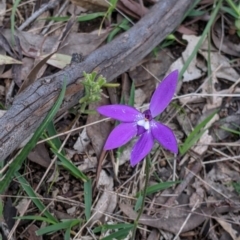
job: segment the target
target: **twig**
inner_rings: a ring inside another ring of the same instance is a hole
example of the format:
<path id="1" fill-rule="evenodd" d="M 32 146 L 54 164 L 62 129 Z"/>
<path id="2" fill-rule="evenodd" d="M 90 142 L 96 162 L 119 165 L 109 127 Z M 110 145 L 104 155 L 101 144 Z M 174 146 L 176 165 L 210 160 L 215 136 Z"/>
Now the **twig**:
<path id="1" fill-rule="evenodd" d="M 182 231 L 184 227 L 194 211 L 196 210 L 196 206 L 197 206 L 199 201 L 197 199 L 197 201 L 193 207 L 191 211 L 188 215 L 181 227 L 176 235 L 173 240 L 177 240 L 177 239 Z"/>
<path id="2" fill-rule="evenodd" d="M 69 3 L 68 0 L 66 1 L 65 2 L 61 7 L 58 12 L 55 16 L 57 17 L 58 16 L 61 14 L 68 4 Z M 44 36 L 55 21 L 53 20 L 49 22 L 47 26 L 43 29 L 42 33 Z"/>
<path id="3" fill-rule="evenodd" d="M 21 30 L 23 30 L 31 23 L 42 14 L 42 13 L 55 7 L 61 2 L 57 0 L 52 0 L 50 1 L 46 4 L 45 4 L 38 10 L 31 15 L 18 29 Z"/>

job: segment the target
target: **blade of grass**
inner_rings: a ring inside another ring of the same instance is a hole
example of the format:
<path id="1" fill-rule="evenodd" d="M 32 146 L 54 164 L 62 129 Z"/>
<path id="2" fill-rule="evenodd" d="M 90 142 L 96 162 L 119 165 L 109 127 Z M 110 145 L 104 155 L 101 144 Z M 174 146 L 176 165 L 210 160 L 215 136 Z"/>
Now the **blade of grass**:
<path id="1" fill-rule="evenodd" d="M 198 51 L 206 37 L 213 23 L 220 8 L 223 0 L 219 0 L 217 3 L 217 4 L 211 15 L 210 19 L 207 24 L 203 32 L 201 37 L 196 45 L 195 49 L 186 61 L 179 75 L 179 78 L 180 80 L 187 69 L 189 65 L 193 59 L 196 55 Z"/>
<path id="2" fill-rule="evenodd" d="M 48 226 L 40 229 L 36 231 L 36 235 L 39 236 L 43 235 L 44 234 L 53 233 L 57 231 L 71 228 L 76 225 L 82 223 L 80 222 L 84 222 L 80 219 L 73 219 L 69 220 L 64 220 L 63 222 L 54 224 L 55 225 Z"/>
<path id="3" fill-rule="evenodd" d="M 119 223 L 121 224 L 105 224 L 98 227 L 94 228 L 93 233 L 96 233 L 105 232 L 109 230 L 118 229 L 122 229 L 129 228 L 133 227 L 133 224 L 123 223 Z"/>
<path id="4" fill-rule="evenodd" d="M 81 16 L 79 16 L 75 19 L 79 22 L 81 22 L 93 20 L 100 17 L 104 17 L 105 16 L 105 12 L 100 12 L 96 13 L 92 13 Z M 52 17 L 42 18 L 39 20 L 46 20 L 58 22 L 64 22 L 69 20 L 71 18 L 68 16 L 63 16 L 59 17 Z"/>
<path id="5" fill-rule="evenodd" d="M 181 181 L 177 181 L 175 182 L 162 182 L 151 186 L 147 188 L 146 195 L 149 195 L 166 189 L 169 188 L 175 184 L 179 183 Z M 143 195 L 142 191 L 141 191 L 136 194 L 137 200 L 134 207 L 134 210 L 137 212 L 140 208 L 142 204 L 143 197 L 142 193 Z"/>
<path id="6" fill-rule="evenodd" d="M 130 91 L 130 95 L 128 103 L 129 104 L 127 105 L 134 106 L 135 96 L 135 86 L 133 81 L 131 87 Z"/>
<path id="7" fill-rule="evenodd" d="M 18 6 L 21 1 L 22 0 L 18 0 L 14 1 L 14 2 L 11 13 L 11 35 L 12 43 L 14 46 L 15 42 L 14 36 L 15 30 L 15 14 Z"/>
<path id="8" fill-rule="evenodd" d="M 90 179 L 88 181 L 84 182 L 84 194 L 85 210 L 85 215 L 87 222 L 90 219 L 91 215 L 92 199 L 92 183 Z"/>
<path id="9" fill-rule="evenodd" d="M 54 125 L 53 121 L 49 122 L 49 123 L 46 130 L 47 130 L 48 134 L 48 137 L 56 136 L 57 134 L 57 132 Z M 55 138 L 50 140 L 51 142 L 54 146 L 54 148 L 59 149 L 60 149 L 61 145 L 61 141 L 60 141 L 59 137 Z M 64 150 L 62 150 L 61 153 L 64 154 L 65 154 Z"/>
<path id="10" fill-rule="evenodd" d="M 65 94 L 66 88 L 66 81 L 64 81 L 62 89 L 60 94 L 56 102 L 43 121 L 36 131 L 33 135 L 31 139 L 24 147 L 21 151 L 11 163 L 7 172 L 4 177 L 1 181 L 0 190 L 0 194 L 3 194 L 13 178 L 15 174 L 21 167 L 24 161 L 32 149 L 33 149 L 44 130 L 55 115 L 60 107 Z"/>
<path id="11" fill-rule="evenodd" d="M 225 12 L 233 16 L 233 17 L 237 19 L 239 17 L 237 13 L 236 15 L 236 12 L 230 8 L 228 7 L 222 6 L 221 9 Z"/>
<path id="12" fill-rule="evenodd" d="M 183 155 L 198 141 L 206 130 L 207 129 L 203 129 L 206 125 L 213 117 L 218 111 L 219 110 L 216 110 L 194 128 L 194 129 L 189 135 L 182 145 L 179 146 L 180 154 Z"/>
<path id="13" fill-rule="evenodd" d="M 232 129 L 222 126 L 220 128 L 231 133 L 235 134 L 240 135 L 240 131 L 239 131 Z"/>
<path id="14" fill-rule="evenodd" d="M 130 29 L 129 22 L 127 19 L 123 19 L 121 23 L 114 28 L 109 34 L 107 40 L 108 43 L 113 40 L 113 39 L 118 33 L 122 31 L 126 31 Z"/>
<path id="15" fill-rule="evenodd" d="M 226 0 L 231 8 L 233 9 L 238 16 L 239 19 L 240 16 L 240 9 L 238 9 L 238 8 L 234 3 L 232 0 Z"/>
<path id="16" fill-rule="evenodd" d="M 15 172 L 15 176 L 18 180 L 24 190 L 39 210 L 41 212 L 50 220 L 48 222 L 55 223 L 59 222 L 58 221 L 46 208 L 44 204 L 41 202 L 39 198 L 31 187 L 30 185 L 24 177 L 17 172 Z"/>
<path id="17" fill-rule="evenodd" d="M 178 183 L 180 183 L 180 181 L 176 181 L 174 182 L 164 182 L 156 184 L 153 185 L 148 187 L 146 193 L 148 195 L 164 190 L 171 187 L 172 186 Z M 143 192 L 138 192 L 136 195 L 136 197 L 139 197 L 142 193 Z"/>
<path id="18" fill-rule="evenodd" d="M 84 174 L 69 160 L 62 154 L 60 153 L 55 149 L 50 148 L 52 149 L 51 150 L 58 158 L 60 160 L 59 165 L 63 166 L 65 169 L 69 170 L 70 173 L 75 177 L 83 181 L 84 182 L 90 181 L 89 180 L 89 178 Z"/>
<path id="19" fill-rule="evenodd" d="M 52 152 L 57 156 L 60 161 L 59 165 L 63 166 L 66 169 L 75 177 L 83 181 L 84 183 L 84 193 L 85 211 L 85 215 L 87 220 L 89 220 L 91 216 L 92 198 L 92 186 L 91 179 L 90 179 L 84 174 L 69 160 L 62 154 L 60 153 L 55 149 L 51 149 Z"/>
<path id="20" fill-rule="evenodd" d="M 132 226 L 130 227 L 129 225 L 129 228 L 125 228 L 118 231 L 109 235 L 109 236 L 103 238 L 100 240 L 111 240 L 116 239 L 120 240 L 126 238 L 133 227 Z"/>
<path id="21" fill-rule="evenodd" d="M 185 14 L 182 20 L 183 21 L 187 16 L 191 15 L 191 13 L 200 1 L 201 0 L 195 0 L 191 5 L 190 7 Z"/>

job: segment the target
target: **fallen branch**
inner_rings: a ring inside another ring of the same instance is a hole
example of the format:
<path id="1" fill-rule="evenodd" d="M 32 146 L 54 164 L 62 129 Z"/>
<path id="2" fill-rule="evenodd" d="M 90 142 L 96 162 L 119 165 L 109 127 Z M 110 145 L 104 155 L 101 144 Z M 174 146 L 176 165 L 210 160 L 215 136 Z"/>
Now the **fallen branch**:
<path id="1" fill-rule="evenodd" d="M 17 96 L 16 96 L 12 106 L 0 120 L 0 160 L 6 159 L 29 135 L 35 131 L 55 101 L 61 89 L 64 80 L 66 80 L 68 87 L 66 97 L 61 109 L 63 111 L 76 104 L 81 96 L 83 96 L 83 89 L 80 83 L 83 76 L 83 71 L 88 72 L 96 71 L 104 76 L 108 81 L 112 81 L 116 77 L 135 65 L 155 47 L 170 33 L 177 27 L 192 1 L 190 0 L 162 0 L 154 6 L 150 12 L 128 31 L 124 33 L 111 42 L 98 49 L 88 56 L 85 61 L 67 68 L 53 75 L 39 79 Z"/>

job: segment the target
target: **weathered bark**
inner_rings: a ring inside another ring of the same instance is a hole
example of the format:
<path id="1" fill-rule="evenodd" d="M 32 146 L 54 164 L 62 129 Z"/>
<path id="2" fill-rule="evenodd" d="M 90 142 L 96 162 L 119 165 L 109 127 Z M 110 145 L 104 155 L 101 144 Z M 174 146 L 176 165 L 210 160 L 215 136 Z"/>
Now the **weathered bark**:
<path id="1" fill-rule="evenodd" d="M 61 89 L 64 80 L 67 80 L 68 89 L 64 104 L 62 106 L 62 110 L 66 110 L 69 107 L 74 105 L 83 94 L 83 88 L 76 82 L 80 82 L 83 76 L 83 71 L 88 72 L 96 71 L 106 77 L 107 81 L 111 81 L 116 77 L 130 68 L 135 65 L 155 47 L 170 33 L 177 27 L 192 1 L 190 0 L 162 0 L 154 6 L 150 12 L 128 31 L 124 33 L 114 40 L 95 51 L 87 57 L 85 61 L 65 69 L 53 75 L 39 79 L 16 97 L 12 106 L 0 120 L 0 160 L 3 160 L 17 148 L 21 143 L 25 139 L 38 127 L 43 119 L 51 108 Z"/>

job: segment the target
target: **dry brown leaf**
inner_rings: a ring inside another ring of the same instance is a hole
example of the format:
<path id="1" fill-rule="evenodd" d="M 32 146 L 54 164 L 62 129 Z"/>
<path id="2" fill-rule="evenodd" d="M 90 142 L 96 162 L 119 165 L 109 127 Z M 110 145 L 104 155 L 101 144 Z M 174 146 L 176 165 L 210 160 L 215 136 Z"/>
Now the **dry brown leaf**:
<path id="1" fill-rule="evenodd" d="M 31 58 L 25 57 L 24 59 L 23 57 L 22 63 L 21 76 L 20 80 L 26 79 L 30 72 L 33 66 L 34 62 L 35 61 Z M 10 69 L 4 73 L 0 75 L 0 78 L 12 78 L 12 70 Z"/>
<path id="2" fill-rule="evenodd" d="M 113 178 L 107 175 L 105 171 L 103 169 L 100 174 L 100 175 L 97 188 L 104 188 L 104 190 L 95 207 L 94 206 L 94 211 L 92 214 L 91 222 L 95 222 L 97 220 L 104 218 L 105 214 L 111 215 L 112 211 L 113 212 L 117 205 L 117 195 L 112 192 L 113 190 Z"/>
<path id="3" fill-rule="evenodd" d="M 149 56 L 144 59 L 136 66 L 130 69 L 129 74 L 136 87 L 141 87 L 141 89 L 144 93 L 146 96 L 147 101 L 149 101 L 152 95 L 152 94 L 156 87 L 157 82 L 155 78 L 162 79 L 162 78 L 174 60 L 170 53 L 171 52 L 166 49 L 166 50 L 158 52 L 156 56 Z M 148 71 L 144 70 L 147 69 Z"/>
<path id="4" fill-rule="evenodd" d="M 178 213 L 183 212 L 183 216 L 179 217 L 175 216 L 163 216 L 155 217 L 149 216 L 145 214 L 142 214 L 139 220 L 139 223 L 152 227 L 159 229 L 165 230 L 177 234 L 180 229 L 183 225 L 185 221 L 187 216 L 191 210 L 191 209 L 187 207 L 185 208 L 178 208 L 176 209 L 180 212 Z M 206 216 L 210 215 L 214 212 L 214 208 L 208 207 L 210 208 L 204 207 L 206 208 L 200 208 L 195 211 L 196 212 L 192 214 L 187 222 L 184 226 L 182 230 L 182 232 L 184 232 L 192 230 L 199 226 L 207 218 Z M 135 220 L 137 216 L 137 213 L 129 206 L 125 204 L 119 204 L 120 209 L 122 210 L 124 214 L 128 216 L 131 219 Z M 172 209 L 171 213 L 174 213 L 174 209 Z"/>
<path id="5" fill-rule="evenodd" d="M 205 131 L 197 143 L 197 146 L 193 147 L 193 151 L 200 156 L 203 156 L 206 151 L 208 150 L 209 146 L 213 141 L 213 137 L 210 135 L 208 130 L 206 131 Z"/>
<path id="6" fill-rule="evenodd" d="M 0 48 L 0 57 L 1 55 L 4 56 L 6 55 L 6 51 L 2 48 Z M 4 71 L 5 67 L 5 65 L 0 65 L 0 77 L 1 75 Z"/>
<path id="7" fill-rule="evenodd" d="M 147 240 L 153 240 L 160 239 L 160 235 L 159 231 L 158 231 L 155 229 L 151 230 L 151 231 L 150 235 L 149 235 Z"/>
<path id="8" fill-rule="evenodd" d="M 38 228 L 35 224 L 30 224 L 27 228 L 27 232 L 25 233 L 25 237 L 29 238 L 27 239 L 36 240 L 41 240 L 43 239 L 42 236 L 38 236 L 36 235 L 36 231 L 39 230 L 39 226 Z"/>
<path id="9" fill-rule="evenodd" d="M 74 53 L 80 53 L 84 56 L 88 55 L 100 45 L 106 38 L 110 30 L 102 31 L 100 36 L 97 31 L 90 33 L 73 33 L 69 34 L 62 44 L 65 45 L 57 52 L 64 54 L 71 55 Z M 20 31 L 15 31 L 20 40 L 20 44 L 23 51 L 23 55 L 35 58 L 37 58 L 43 55 L 51 53 L 53 48 L 58 40 L 58 37 L 53 36 L 45 37 L 41 35 L 36 35 L 31 33 Z M 2 31 L 2 33 L 6 38 L 9 42 L 11 39 L 11 32 L 8 28 Z"/>
<path id="10" fill-rule="evenodd" d="M 21 92 L 34 82 L 37 78 L 37 77 L 41 77 L 39 76 L 39 72 L 40 72 L 42 67 L 43 67 L 53 54 L 55 54 L 55 52 L 48 54 L 44 59 L 43 59 L 38 62 L 33 68 L 26 79 L 24 81 L 21 86 L 19 90 L 19 94 Z"/>
<path id="11" fill-rule="evenodd" d="M 172 71 L 177 69 L 180 71 L 183 67 L 186 61 L 190 56 L 194 50 L 200 38 L 201 37 L 199 37 L 192 35 L 183 35 L 183 39 L 186 40 L 187 40 L 188 43 L 186 48 L 184 52 L 182 53 L 182 57 L 178 58 L 170 67 L 168 71 L 168 73 L 172 72 Z M 183 82 L 188 82 L 197 79 L 199 79 L 203 74 L 202 72 L 197 65 L 198 64 L 197 57 L 195 56 L 189 65 L 183 76 Z"/>
<path id="12" fill-rule="evenodd" d="M 31 25 L 31 30 L 29 32 L 36 34 L 40 34 L 42 30 L 43 30 L 46 25 L 47 21 L 48 22 L 47 18 L 50 17 L 50 11 L 46 11 L 38 17 Z M 56 27 L 56 25 L 53 26 Z"/>
<path id="13" fill-rule="evenodd" d="M 85 152 L 87 146 L 90 142 L 90 140 L 87 134 L 86 128 L 85 127 L 81 133 L 79 133 L 79 136 L 73 147 L 78 153 L 84 153 L 84 150 Z"/>
<path id="14" fill-rule="evenodd" d="M 4 65 L 15 64 L 22 64 L 22 62 L 12 58 L 13 57 L 11 57 L 4 55 L 0 54 L 0 65 Z"/>
<path id="15" fill-rule="evenodd" d="M 239 204 L 239 196 L 234 190 L 231 183 L 234 181 L 239 182 L 240 178 L 238 172 L 229 169 L 229 167 L 223 162 L 216 162 L 213 167 L 207 174 L 205 180 L 208 183 L 204 186 L 207 190 L 209 195 L 214 197 L 215 200 L 224 200 L 229 199 L 233 200 L 235 204 Z M 212 159 L 208 160 L 211 161 Z"/>
<path id="16" fill-rule="evenodd" d="M 50 65 L 55 67 L 59 69 L 63 69 L 64 68 L 71 63 L 71 58 L 73 58 L 69 55 L 57 53 L 52 56 L 51 57 L 51 58 L 46 62 Z"/>
<path id="17" fill-rule="evenodd" d="M 91 140 L 92 145 L 94 150 L 95 150 L 96 155 L 99 157 L 102 151 L 102 149 L 107 138 L 110 132 L 112 127 L 110 121 L 103 121 L 105 122 L 101 122 L 88 127 L 87 128 L 87 134 Z M 109 104 L 109 100 L 107 98 L 103 97 L 102 97 L 101 101 L 97 102 L 98 103 L 93 103 L 89 105 L 89 109 L 95 109 L 99 106 L 103 105 L 107 105 Z M 87 124 L 91 123 L 96 122 L 106 117 L 104 117 L 97 113 L 98 114 L 92 114 L 88 115 Z"/>
<path id="18" fill-rule="evenodd" d="M 234 229 L 231 223 L 229 223 L 220 218 L 216 218 L 216 221 L 222 226 L 224 230 L 230 234 L 233 240 L 240 240 L 240 232 Z"/>
<path id="19" fill-rule="evenodd" d="M 183 34 L 186 35 L 195 35 L 196 37 L 197 33 L 197 32 L 183 25 L 180 25 L 177 29 L 178 32 Z"/>
<path id="20" fill-rule="evenodd" d="M 144 6 L 143 4 L 136 2 L 132 0 L 121 0 L 117 3 L 120 4 L 120 2 L 123 6 L 132 12 L 136 14 L 140 17 L 142 17 L 148 13 L 149 9 Z"/>
<path id="21" fill-rule="evenodd" d="M 220 23 L 216 22 L 216 23 L 212 29 L 212 33 L 211 31 L 213 41 L 216 47 L 221 51 L 230 55 L 240 57 L 240 44 L 238 44 L 238 45 L 234 43 L 229 40 L 229 36 L 226 36 L 222 35 L 222 28 Z"/>
<path id="22" fill-rule="evenodd" d="M 135 85 L 137 87 L 144 85 L 152 79 L 156 82 L 155 78 L 152 76 L 155 76 L 160 79 L 166 72 L 174 60 L 172 56 L 171 55 L 170 51 L 166 50 L 158 52 L 157 56 L 149 56 L 145 58 L 136 66 L 130 69 L 129 74 Z M 155 89 L 155 87 L 153 84 L 152 88 Z M 148 71 L 144 70 L 145 67 Z"/>
<path id="23" fill-rule="evenodd" d="M 216 128 L 213 128 L 213 137 L 215 141 L 218 141 L 226 139 L 231 133 L 228 131 L 224 130 L 224 128 L 227 129 L 237 130 L 239 125 L 240 125 L 240 119 L 239 114 L 234 114 L 221 119 L 215 123 Z"/>
<path id="24" fill-rule="evenodd" d="M 47 149 L 44 144 L 45 143 L 43 143 L 36 145 L 36 147 L 29 153 L 28 158 L 31 161 L 36 163 L 45 168 L 48 168 L 51 162 L 51 157 L 50 159 L 48 151 Z"/>
<path id="25" fill-rule="evenodd" d="M 238 73 L 236 71 L 230 64 L 230 60 L 222 54 L 217 51 L 214 50 L 217 50 L 213 47 L 211 47 L 210 57 L 211 63 L 210 61 L 211 67 L 211 71 L 214 72 L 215 76 L 218 78 L 226 79 L 233 82 L 236 82 L 240 77 Z M 199 51 L 199 53 L 206 59 L 204 60 L 208 61 L 209 56 L 207 42 L 206 40 Z M 220 70 L 219 67 L 219 66 L 221 66 Z"/>

